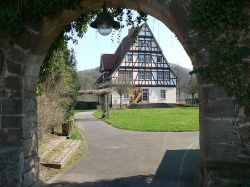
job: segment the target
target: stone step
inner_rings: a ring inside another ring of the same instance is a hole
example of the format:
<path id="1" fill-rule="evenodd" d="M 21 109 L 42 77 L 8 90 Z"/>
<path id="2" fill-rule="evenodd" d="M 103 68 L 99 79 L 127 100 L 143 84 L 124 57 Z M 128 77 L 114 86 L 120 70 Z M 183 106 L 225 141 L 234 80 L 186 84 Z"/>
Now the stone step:
<path id="1" fill-rule="evenodd" d="M 48 144 L 47 144 L 45 148 L 42 149 L 46 150 L 40 155 L 40 159 L 43 160 L 45 157 L 46 159 L 46 156 L 50 154 L 52 150 L 53 152 L 54 148 L 61 144 L 65 141 L 66 141 L 66 137 L 62 136 L 58 138 L 54 140 L 53 140 Z"/>
<path id="2" fill-rule="evenodd" d="M 52 168 L 59 169 L 63 168 L 65 165 L 67 160 L 77 151 L 81 144 L 81 140 L 67 140 L 67 144 L 63 146 L 65 147 L 65 149 L 57 154 L 53 156 L 54 157 L 49 160 L 51 161 L 45 162 L 40 163 L 44 166 Z"/>

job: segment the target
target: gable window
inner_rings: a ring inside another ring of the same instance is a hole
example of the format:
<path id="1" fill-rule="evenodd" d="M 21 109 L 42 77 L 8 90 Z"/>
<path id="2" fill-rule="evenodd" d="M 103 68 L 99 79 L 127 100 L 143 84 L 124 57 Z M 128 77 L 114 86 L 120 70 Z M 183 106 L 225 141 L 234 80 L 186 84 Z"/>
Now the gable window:
<path id="1" fill-rule="evenodd" d="M 147 44 L 148 42 L 148 46 L 151 50 L 152 46 L 152 41 L 148 41 Z"/>
<path id="2" fill-rule="evenodd" d="M 121 82 L 121 80 L 125 80 L 126 79 L 125 72 L 124 70 L 119 70 L 118 73 L 118 78 Z"/>
<path id="3" fill-rule="evenodd" d="M 151 61 L 150 55 L 148 54 L 146 54 L 145 57 L 145 61 L 146 63 L 150 63 Z"/>
<path id="4" fill-rule="evenodd" d="M 144 55 L 143 54 L 139 54 L 138 59 L 139 62 L 144 62 Z"/>
<path id="5" fill-rule="evenodd" d="M 166 90 L 160 90 L 160 97 L 161 99 L 165 99 L 166 97 Z"/>
<path id="6" fill-rule="evenodd" d="M 157 79 L 159 80 L 163 80 L 163 72 L 158 72 L 157 75 Z"/>
<path id="7" fill-rule="evenodd" d="M 152 73 L 150 71 L 146 71 L 145 74 L 145 79 L 147 80 L 151 80 L 152 76 Z"/>
<path id="8" fill-rule="evenodd" d="M 170 73 L 171 72 L 168 71 L 164 72 L 164 80 L 170 80 Z"/>
<path id="9" fill-rule="evenodd" d="M 143 71 L 139 71 L 139 75 L 137 76 L 139 76 L 139 80 L 144 80 L 145 79 L 144 72 Z"/>
<path id="10" fill-rule="evenodd" d="M 138 47 L 142 47 L 143 45 L 143 40 L 138 40 Z"/>
<path id="11" fill-rule="evenodd" d="M 126 99 L 130 98 L 129 97 L 129 93 L 125 93 L 124 95 L 123 93 L 123 98 Z"/>
<path id="12" fill-rule="evenodd" d="M 132 54 L 128 54 L 127 56 L 127 60 L 128 62 L 132 62 L 133 61 L 133 57 Z"/>
<path id="13" fill-rule="evenodd" d="M 126 72 L 126 79 L 129 80 L 133 80 L 133 72 L 134 71 L 130 70 Z"/>
<path id="14" fill-rule="evenodd" d="M 126 70 L 119 70 L 118 73 L 118 77 L 120 81 L 131 80 L 133 79 L 133 74 L 132 70 L 124 71 Z"/>
<path id="15" fill-rule="evenodd" d="M 162 57 L 161 56 L 157 56 L 157 63 L 162 63 Z"/>

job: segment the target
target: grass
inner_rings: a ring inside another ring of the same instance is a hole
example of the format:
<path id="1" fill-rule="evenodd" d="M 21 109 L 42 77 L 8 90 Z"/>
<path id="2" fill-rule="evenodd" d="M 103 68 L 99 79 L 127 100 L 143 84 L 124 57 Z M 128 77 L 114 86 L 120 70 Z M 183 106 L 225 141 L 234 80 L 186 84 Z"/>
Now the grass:
<path id="1" fill-rule="evenodd" d="M 82 140 L 83 138 L 81 133 L 79 129 L 75 123 L 73 126 L 71 137 L 72 140 Z"/>
<path id="2" fill-rule="evenodd" d="M 115 110 L 111 110 L 109 119 L 102 119 L 113 126 L 122 129 L 132 130 L 139 131 L 145 131 L 164 132 L 168 131 L 172 132 L 187 131 L 199 131 L 199 107 L 179 107 L 177 108 L 164 108 L 142 109 L 135 109 Z M 103 112 L 99 111 L 94 113 L 94 116 L 101 119 L 102 113 Z"/>

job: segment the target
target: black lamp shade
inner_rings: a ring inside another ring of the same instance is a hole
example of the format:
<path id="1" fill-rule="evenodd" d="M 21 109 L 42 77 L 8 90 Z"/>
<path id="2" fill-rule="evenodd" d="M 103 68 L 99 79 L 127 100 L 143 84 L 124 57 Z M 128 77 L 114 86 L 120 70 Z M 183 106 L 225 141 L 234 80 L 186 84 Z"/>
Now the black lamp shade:
<path id="1" fill-rule="evenodd" d="M 111 27 L 111 28 L 118 29 L 120 28 L 120 26 L 119 22 L 116 22 L 112 17 L 109 12 L 108 12 L 105 10 L 99 14 L 94 22 L 90 23 L 90 25 L 92 28 L 96 28 L 97 29 L 99 25 L 104 24 L 102 23 L 107 23 L 105 24 Z"/>

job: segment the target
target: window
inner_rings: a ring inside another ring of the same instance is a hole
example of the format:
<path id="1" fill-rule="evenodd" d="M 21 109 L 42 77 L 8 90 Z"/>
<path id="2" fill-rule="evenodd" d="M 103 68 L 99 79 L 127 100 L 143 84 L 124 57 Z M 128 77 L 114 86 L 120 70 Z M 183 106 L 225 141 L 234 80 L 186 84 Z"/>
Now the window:
<path id="1" fill-rule="evenodd" d="M 146 71 L 145 74 L 145 79 L 150 80 L 151 80 L 152 76 L 152 73 L 150 71 Z"/>
<path id="2" fill-rule="evenodd" d="M 126 71 L 124 70 L 119 70 L 118 75 L 119 80 L 122 80 L 120 81 L 125 80 L 133 80 L 133 71 L 131 70 Z"/>
<path id="3" fill-rule="evenodd" d="M 120 80 L 124 80 L 126 76 L 125 75 L 125 71 L 123 70 L 119 70 L 118 73 L 118 79 Z"/>
<path id="4" fill-rule="evenodd" d="M 164 80 L 170 80 L 170 73 L 171 72 L 168 71 L 164 72 Z"/>
<path id="5" fill-rule="evenodd" d="M 139 62 L 144 62 L 144 55 L 143 54 L 139 54 L 138 59 Z"/>
<path id="6" fill-rule="evenodd" d="M 144 72 L 143 71 L 139 71 L 139 80 L 144 80 L 145 79 L 144 74 Z"/>
<path id="7" fill-rule="evenodd" d="M 126 99 L 130 98 L 129 97 L 129 95 L 130 94 L 127 93 L 123 94 L 123 98 Z"/>
<path id="8" fill-rule="evenodd" d="M 148 54 L 146 54 L 145 57 L 145 61 L 146 63 L 150 63 L 151 61 L 150 55 Z"/>
<path id="9" fill-rule="evenodd" d="M 143 45 L 143 40 L 138 40 L 138 47 L 142 47 Z"/>
<path id="10" fill-rule="evenodd" d="M 151 50 L 152 46 L 152 42 L 150 41 L 148 41 L 148 46 Z"/>
<path id="11" fill-rule="evenodd" d="M 163 80 L 163 72 L 158 72 L 157 75 L 157 79 L 159 80 Z"/>
<path id="12" fill-rule="evenodd" d="M 127 60 L 128 62 L 132 62 L 133 61 L 133 57 L 132 54 L 128 54 L 127 56 Z"/>
<path id="13" fill-rule="evenodd" d="M 161 99 L 165 99 L 166 97 L 166 90 L 160 90 L 160 97 Z"/>
<path id="14" fill-rule="evenodd" d="M 161 56 L 157 56 L 157 63 L 162 63 L 162 57 Z"/>
<path id="15" fill-rule="evenodd" d="M 126 72 L 126 79 L 129 80 L 133 80 L 133 72 L 134 71 L 130 70 Z"/>

